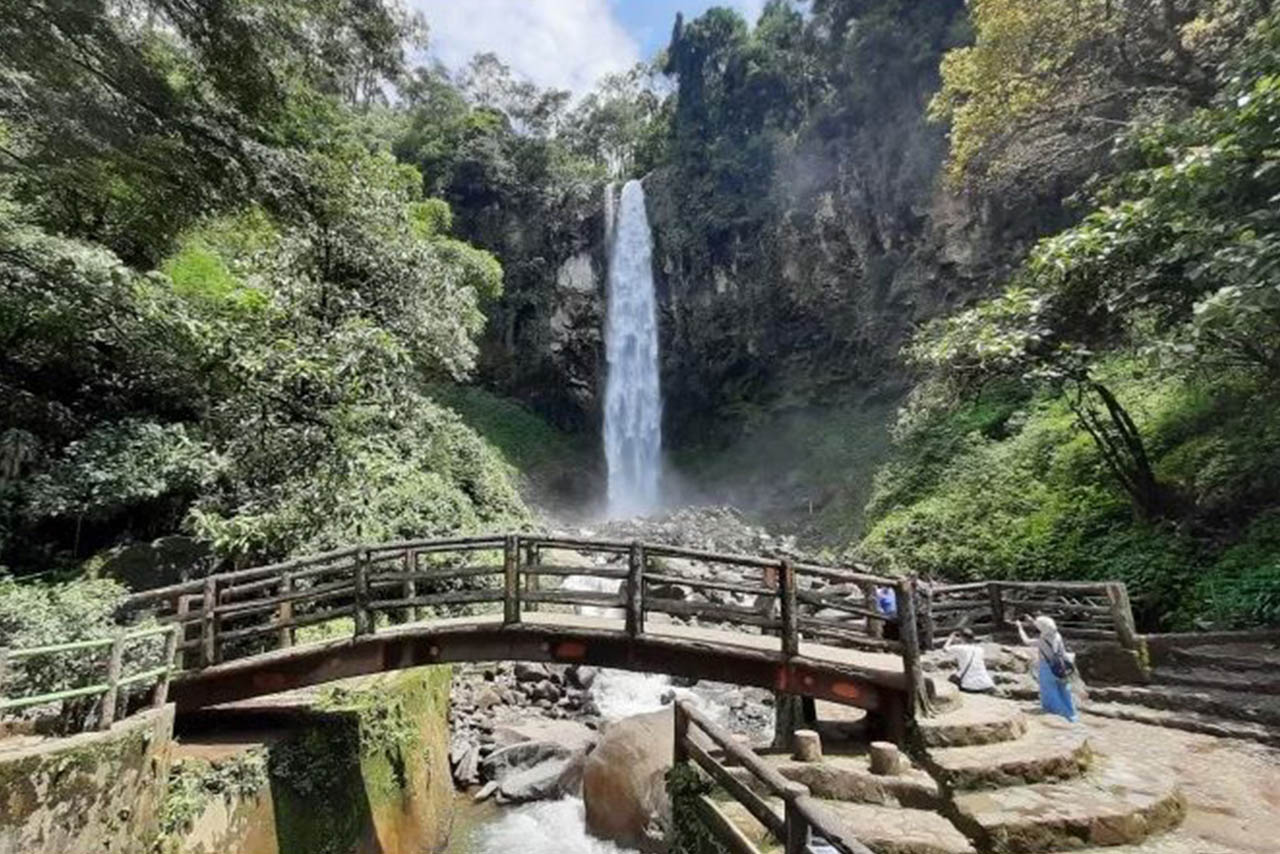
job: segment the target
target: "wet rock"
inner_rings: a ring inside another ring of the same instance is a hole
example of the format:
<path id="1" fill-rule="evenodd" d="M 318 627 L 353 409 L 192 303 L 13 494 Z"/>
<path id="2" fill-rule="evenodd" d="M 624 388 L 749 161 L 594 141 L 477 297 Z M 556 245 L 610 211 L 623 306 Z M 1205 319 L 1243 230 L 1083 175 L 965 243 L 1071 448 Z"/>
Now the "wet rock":
<path id="1" fill-rule="evenodd" d="M 686 589 L 673 584 L 657 584 L 655 585 L 646 585 L 645 596 L 656 599 L 683 600 L 687 597 Z"/>
<path id="2" fill-rule="evenodd" d="M 670 824 L 670 805 L 666 795 L 665 774 L 672 764 L 672 712 L 668 710 L 626 718 L 611 725 L 586 761 L 583 774 L 583 796 L 588 830 L 595 836 L 616 842 L 623 846 L 651 850 L 659 849 L 665 830 Z"/>
<path id="3" fill-rule="evenodd" d="M 480 758 L 478 748 L 471 746 L 463 755 L 458 763 L 454 766 L 453 775 L 456 785 L 466 787 L 479 783 L 479 766 Z"/>
<path id="4" fill-rule="evenodd" d="M 474 707 L 482 711 L 487 711 L 496 706 L 504 703 L 504 696 L 489 684 L 485 684 L 475 695 Z"/>
<path id="5" fill-rule="evenodd" d="M 481 761 L 479 769 L 482 777 L 486 780 L 502 782 L 511 774 L 524 771 L 549 761 L 566 759 L 574 752 L 571 748 L 549 741 L 526 741 L 497 749 Z"/>
<path id="6" fill-rule="evenodd" d="M 520 803 L 537 800 L 558 798 L 562 796 L 560 789 L 560 779 L 569 764 L 569 758 L 548 761 L 507 775 L 499 784 L 497 793 L 499 801 L 505 803 Z"/>
<path id="7" fill-rule="evenodd" d="M 553 702 L 558 702 L 563 696 L 563 690 L 550 680 L 538 683 L 536 690 L 536 696 L 540 699 L 544 699 Z"/>
<path id="8" fill-rule="evenodd" d="M 525 662 L 519 662 L 514 665 L 513 671 L 515 679 L 517 683 L 535 683 L 549 679 L 549 672 L 546 666 L 542 664 Z"/>
<path id="9" fill-rule="evenodd" d="M 599 671 L 596 667 L 581 665 L 575 665 L 568 670 L 566 674 L 567 681 L 575 687 L 584 690 L 590 689 L 594 683 L 598 675 Z"/>

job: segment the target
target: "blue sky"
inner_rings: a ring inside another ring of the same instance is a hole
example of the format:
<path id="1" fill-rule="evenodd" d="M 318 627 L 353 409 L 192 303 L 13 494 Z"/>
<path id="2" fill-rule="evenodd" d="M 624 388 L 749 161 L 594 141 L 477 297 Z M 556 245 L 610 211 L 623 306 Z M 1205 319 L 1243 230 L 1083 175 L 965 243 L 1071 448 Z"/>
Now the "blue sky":
<path id="1" fill-rule="evenodd" d="M 519 74 L 541 85 L 567 89 L 583 95 L 603 74 L 627 69 L 642 59 L 648 59 L 667 44 L 677 10 L 690 19 L 715 4 L 737 7 L 753 24 L 766 0 L 560 0 L 408 0 L 409 5 L 425 15 L 431 28 L 430 55 L 456 69 L 477 52 L 495 52 Z"/>

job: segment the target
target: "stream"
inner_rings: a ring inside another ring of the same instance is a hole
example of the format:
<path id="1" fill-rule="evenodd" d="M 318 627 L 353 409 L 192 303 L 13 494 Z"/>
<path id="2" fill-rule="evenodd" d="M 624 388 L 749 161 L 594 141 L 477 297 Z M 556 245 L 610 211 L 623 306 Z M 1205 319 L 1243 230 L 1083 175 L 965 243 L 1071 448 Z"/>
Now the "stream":
<path id="1" fill-rule="evenodd" d="M 445 854 L 618 854 L 633 851 L 588 835 L 585 828 L 583 802 L 579 797 L 514 806 L 502 806 L 490 801 L 476 804 L 468 794 L 460 794 L 456 804 L 454 831 Z M 662 709 L 672 693 L 679 697 L 693 699 L 702 710 L 719 722 L 726 723 L 748 702 L 739 687 L 704 681 L 692 688 L 676 687 L 667 676 L 603 669 L 593 684 L 591 694 L 605 722 Z"/>

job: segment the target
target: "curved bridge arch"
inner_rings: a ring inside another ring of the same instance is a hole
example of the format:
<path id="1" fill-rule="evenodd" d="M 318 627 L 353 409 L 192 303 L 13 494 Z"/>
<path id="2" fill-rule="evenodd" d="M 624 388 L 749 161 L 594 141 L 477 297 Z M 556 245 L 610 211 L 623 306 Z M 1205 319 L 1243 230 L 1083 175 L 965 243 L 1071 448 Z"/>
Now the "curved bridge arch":
<path id="1" fill-rule="evenodd" d="M 915 630 L 913 580 L 880 578 L 850 569 L 795 562 L 781 558 L 726 555 L 656 544 L 516 535 L 399 542 L 349 548 L 284 563 L 219 574 L 130 596 L 125 610 L 152 612 L 160 623 L 178 623 L 182 670 L 170 687 L 170 698 L 185 711 L 360 675 L 436 663 L 508 660 L 589 664 L 749 685 L 861 707 L 884 716 L 896 728 L 927 707 L 934 688 L 921 672 Z M 345 639 L 296 646 L 299 628 L 349 618 L 354 633 Z M 899 613 L 888 617 L 866 605 L 877 586 L 896 589 Z M 474 616 L 421 620 L 422 609 L 494 609 Z M 568 576 L 593 577 L 594 591 L 563 586 Z M 874 629 L 897 622 L 899 639 L 884 640 Z M 586 616 L 564 611 L 568 606 L 618 615 Z"/>
<path id="2" fill-rule="evenodd" d="M 582 664 L 749 685 L 851 705 L 893 717 L 905 714 L 907 678 L 891 656 L 803 643 L 800 654 L 788 657 L 762 643 L 749 644 L 733 632 L 669 626 L 636 637 L 628 636 L 621 621 L 554 614 L 555 619 L 535 619 L 504 626 L 500 620 L 448 620 L 398 627 L 371 635 L 319 643 L 261 654 L 191 672 L 171 685 L 170 696 L 181 712 L 363 675 L 441 663 L 507 661 Z"/>

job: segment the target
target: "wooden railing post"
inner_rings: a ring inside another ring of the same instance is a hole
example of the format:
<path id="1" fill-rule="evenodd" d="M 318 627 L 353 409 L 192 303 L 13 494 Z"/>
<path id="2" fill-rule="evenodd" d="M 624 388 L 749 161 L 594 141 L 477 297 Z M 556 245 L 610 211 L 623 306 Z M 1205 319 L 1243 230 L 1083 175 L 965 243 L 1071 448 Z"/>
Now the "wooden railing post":
<path id="1" fill-rule="evenodd" d="M 218 660 L 217 617 L 215 611 L 217 605 L 218 581 L 217 577 L 212 575 L 205 578 L 202 601 L 201 646 L 203 667 L 213 666 Z"/>
<path id="2" fill-rule="evenodd" d="M 1122 582 L 1109 582 L 1106 587 L 1106 591 L 1112 618 L 1120 645 L 1126 649 L 1135 650 L 1139 648 L 1139 641 L 1130 601 L 1127 591 L 1127 586 Z"/>
<path id="3" fill-rule="evenodd" d="M 788 782 L 784 792 L 785 854 L 807 854 L 810 845 L 811 827 L 808 821 L 801 812 L 797 805 L 799 799 L 809 794 L 808 786 L 795 782 Z"/>
<path id="4" fill-rule="evenodd" d="M 632 541 L 629 552 L 628 575 L 626 583 L 626 602 L 625 625 L 627 636 L 634 637 L 644 634 L 644 573 L 646 558 L 643 544 L 639 541 Z"/>
<path id="5" fill-rule="evenodd" d="M 920 638 L 921 648 L 927 651 L 934 649 L 935 639 L 935 625 L 933 613 L 933 585 L 929 582 L 923 582 L 919 588 L 921 595 L 921 611 L 919 616 Z"/>
<path id="6" fill-rule="evenodd" d="M 191 595 L 179 594 L 176 599 L 175 610 L 175 617 L 179 642 L 175 667 L 179 670 L 185 669 L 187 660 L 185 645 L 188 638 L 188 631 L 187 618 L 191 610 Z"/>
<path id="7" fill-rule="evenodd" d="M 910 576 L 896 584 L 897 616 L 905 677 L 909 695 L 902 711 L 908 720 L 914 718 L 917 711 L 928 713 L 928 704 L 920 655 L 920 647 L 917 633 L 915 596 L 917 585 L 916 576 Z"/>
<path id="8" fill-rule="evenodd" d="M 125 635 L 124 630 L 118 630 L 114 638 L 111 646 L 106 678 L 107 688 L 101 700 L 101 708 L 99 720 L 99 730 L 107 730 L 115 721 L 119 692 L 119 684 L 123 663 L 124 642 Z"/>
<path id="9" fill-rule="evenodd" d="M 536 543 L 531 543 L 526 546 L 526 557 L 525 590 L 529 592 L 537 592 L 540 587 L 540 576 L 534 571 L 540 563 L 540 549 Z M 524 602 L 525 610 L 532 612 L 537 610 L 537 602 Z"/>
<path id="10" fill-rule="evenodd" d="M 510 535 L 505 538 L 504 549 L 504 624 L 512 625 L 519 623 L 521 614 L 519 592 L 519 538 L 514 535 Z"/>
<path id="11" fill-rule="evenodd" d="M 796 576 L 792 562 L 784 559 L 780 564 L 778 593 L 780 602 L 782 652 L 788 659 L 799 654 L 799 640 L 796 585 Z"/>
<path id="12" fill-rule="evenodd" d="M 673 742 L 673 761 L 677 764 L 687 761 L 688 755 L 685 746 L 688 736 L 689 720 L 683 706 L 683 701 L 676 701 L 673 706 L 673 719 L 674 723 Z"/>
<path id="13" fill-rule="evenodd" d="M 163 660 L 166 668 L 156 684 L 153 695 L 153 706 L 158 708 L 164 705 L 167 701 L 168 692 L 177 659 L 179 637 L 183 632 L 183 627 L 181 623 L 170 625 L 170 630 L 166 633 L 165 647 L 163 655 Z"/>
<path id="14" fill-rule="evenodd" d="M 294 616 L 293 603 L 290 599 L 281 602 L 277 610 L 276 621 L 280 624 L 292 621 Z M 280 648 L 288 648 L 294 645 L 295 637 L 294 626 L 283 626 L 278 631 L 278 644 Z M 281 574 L 279 589 L 280 594 L 287 597 L 294 592 L 294 582 L 292 574 L 286 571 Z"/>
<path id="15" fill-rule="evenodd" d="M 405 549 L 402 561 L 403 571 L 407 576 L 417 572 L 416 559 L 412 549 Z M 409 600 L 416 598 L 417 591 L 416 580 L 408 578 L 403 582 L 402 591 L 402 598 Z M 409 605 L 403 610 L 402 619 L 407 623 L 412 623 L 417 621 L 419 614 L 417 606 Z"/>
<path id="16" fill-rule="evenodd" d="M 1004 629 L 1005 619 L 1005 611 L 1002 590 L 1000 582 L 988 582 L 987 589 L 994 626 L 993 633 L 998 633 Z"/>
<path id="17" fill-rule="evenodd" d="M 356 561 L 354 569 L 353 612 L 353 618 L 355 626 L 355 636 L 370 635 L 373 631 L 371 616 L 368 608 L 369 588 L 368 584 L 369 558 L 369 550 L 361 547 L 356 556 Z"/>

